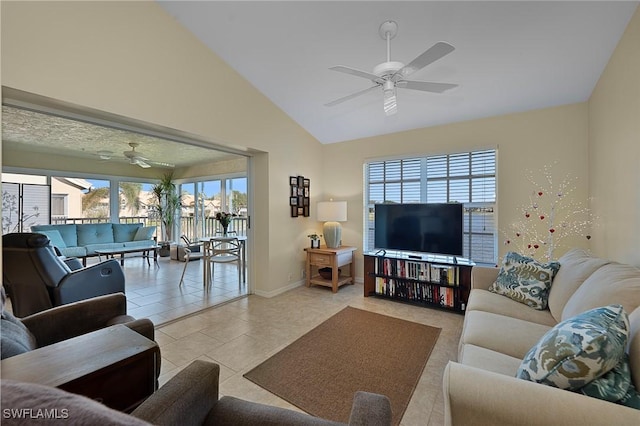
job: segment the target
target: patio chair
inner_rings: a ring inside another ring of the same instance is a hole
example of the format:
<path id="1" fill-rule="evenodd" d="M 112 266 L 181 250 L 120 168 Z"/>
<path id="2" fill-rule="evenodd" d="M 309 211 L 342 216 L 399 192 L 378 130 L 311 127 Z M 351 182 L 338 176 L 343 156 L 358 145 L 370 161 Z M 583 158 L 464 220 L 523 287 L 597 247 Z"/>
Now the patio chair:
<path id="1" fill-rule="evenodd" d="M 210 285 L 213 278 L 215 269 L 214 268 L 216 263 L 225 264 L 232 263 L 236 263 L 237 267 L 239 288 L 241 285 L 241 264 L 241 246 L 237 237 L 215 237 L 210 239 L 209 245 L 205 247 L 205 258 L 207 262 L 205 266 L 208 268 L 209 280 L 207 284 Z"/>

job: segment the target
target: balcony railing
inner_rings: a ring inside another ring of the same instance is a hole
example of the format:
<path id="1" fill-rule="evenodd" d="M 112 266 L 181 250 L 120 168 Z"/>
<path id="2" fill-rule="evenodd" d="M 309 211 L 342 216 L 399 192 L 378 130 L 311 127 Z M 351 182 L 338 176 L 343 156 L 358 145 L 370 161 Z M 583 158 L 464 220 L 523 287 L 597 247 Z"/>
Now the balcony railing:
<path id="1" fill-rule="evenodd" d="M 202 231 L 196 233 L 194 216 L 182 216 L 180 219 L 180 228 L 179 235 L 175 238 L 176 242 L 183 233 L 190 239 L 196 239 L 200 237 L 216 235 L 223 232 L 222 226 L 215 218 L 211 217 L 205 218 Z M 52 217 L 51 224 L 76 224 L 99 223 L 108 223 L 112 221 L 108 218 L 80 218 Z M 143 216 L 136 217 L 119 217 L 119 223 L 141 223 L 145 226 L 157 226 L 156 234 L 158 234 L 160 227 L 160 220 Z M 229 233 L 234 231 L 237 235 L 247 235 L 248 217 L 233 217 L 228 229 Z"/>

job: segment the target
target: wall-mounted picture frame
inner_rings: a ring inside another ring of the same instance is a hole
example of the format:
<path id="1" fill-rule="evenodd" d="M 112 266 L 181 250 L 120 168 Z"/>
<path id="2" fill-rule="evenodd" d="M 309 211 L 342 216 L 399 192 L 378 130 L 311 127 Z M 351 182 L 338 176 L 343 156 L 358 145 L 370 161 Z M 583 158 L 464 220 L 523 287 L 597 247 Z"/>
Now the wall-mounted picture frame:
<path id="1" fill-rule="evenodd" d="M 289 201 L 290 210 L 291 217 L 310 217 L 310 179 L 306 178 L 303 176 L 297 175 L 299 176 L 290 176 L 289 179 L 290 188 Z"/>

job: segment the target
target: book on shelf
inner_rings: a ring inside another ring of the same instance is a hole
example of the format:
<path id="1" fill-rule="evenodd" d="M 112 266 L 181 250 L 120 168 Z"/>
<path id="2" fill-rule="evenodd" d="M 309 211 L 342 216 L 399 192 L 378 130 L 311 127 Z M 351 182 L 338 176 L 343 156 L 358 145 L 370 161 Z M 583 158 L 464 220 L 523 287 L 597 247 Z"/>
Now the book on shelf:
<path id="1" fill-rule="evenodd" d="M 382 258 L 378 258 L 375 264 L 375 274 L 378 275 L 392 276 L 400 278 L 407 278 L 422 281 L 437 283 L 444 285 L 459 286 L 459 268 L 451 265 L 438 264 L 422 261 L 415 261 L 402 259 Z"/>
<path id="2" fill-rule="evenodd" d="M 411 301 L 424 302 L 454 309 L 456 296 L 454 288 L 441 286 L 436 284 L 429 284 L 429 283 L 382 277 L 376 277 L 375 281 L 376 285 L 375 292 L 378 294 L 390 297 L 395 297 Z"/>

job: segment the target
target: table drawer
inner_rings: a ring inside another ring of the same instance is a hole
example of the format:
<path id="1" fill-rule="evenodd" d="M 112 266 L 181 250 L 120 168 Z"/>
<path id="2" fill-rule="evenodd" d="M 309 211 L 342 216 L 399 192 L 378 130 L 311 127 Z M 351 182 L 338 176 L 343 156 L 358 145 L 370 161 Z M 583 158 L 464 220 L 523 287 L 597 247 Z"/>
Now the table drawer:
<path id="1" fill-rule="evenodd" d="M 311 255 L 310 253 L 310 263 L 314 265 L 321 265 L 331 266 L 331 260 L 330 256 L 321 254 L 312 253 Z"/>

